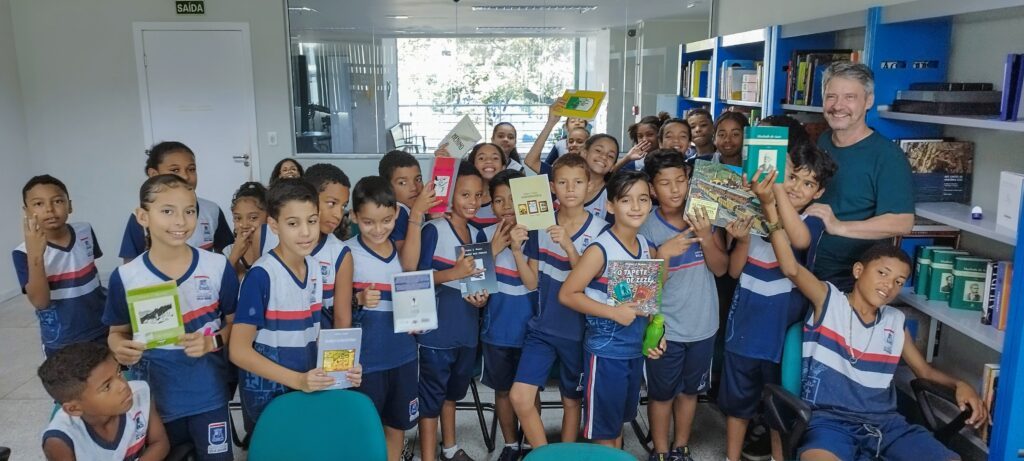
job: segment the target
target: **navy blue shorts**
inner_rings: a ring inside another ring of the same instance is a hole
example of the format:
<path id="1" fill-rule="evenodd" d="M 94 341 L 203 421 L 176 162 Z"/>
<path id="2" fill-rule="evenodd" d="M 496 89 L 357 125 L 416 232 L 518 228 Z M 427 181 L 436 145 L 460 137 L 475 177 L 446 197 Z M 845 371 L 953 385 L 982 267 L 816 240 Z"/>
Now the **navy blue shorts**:
<path id="1" fill-rule="evenodd" d="M 636 418 L 640 399 L 640 390 L 644 365 L 644 357 L 632 359 L 614 359 L 598 357 L 587 351 L 586 356 L 585 387 L 583 422 L 584 437 L 594 440 L 610 440 L 618 438 L 622 433 L 622 426 Z"/>
<path id="2" fill-rule="evenodd" d="M 419 417 L 419 401 L 418 397 L 419 363 L 414 360 L 407 363 L 391 369 L 368 373 L 364 373 L 361 385 L 353 389 L 368 396 L 373 402 L 384 425 L 395 429 L 406 430 L 415 427 Z"/>
<path id="3" fill-rule="evenodd" d="M 229 421 L 230 416 L 226 402 L 223 407 L 203 413 L 183 417 L 164 423 L 165 429 L 169 440 L 172 447 L 192 442 L 199 460 L 233 460 L 232 445 Z"/>
<path id="4" fill-rule="evenodd" d="M 766 384 L 781 384 L 781 368 L 780 364 L 767 360 L 747 357 L 726 351 L 724 361 L 718 398 L 718 406 L 725 415 L 748 420 L 754 416 L 762 397 L 763 390 Z"/>
<path id="5" fill-rule="evenodd" d="M 564 398 L 578 400 L 582 398 L 583 353 L 582 342 L 556 337 L 533 331 L 529 331 L 526 336 L 521 356 L 515 377 L 515 381 L 543 388 L 549 378 L 551 369 L 557 359 L 560 364 L 559 373 L 560 382 L 559 387 L 561 394 Z"/>
<path id="6" fill-rule="evenodd" d="M 466 396 L 470 383 L 474 376 L 476 357 L 476 347 L 460 347 L 449 349 L 437 349 L 419 346 L 419 355 L 420 377 L 418 387 L 420 417 L 427 418 L 435 418 L 439 416 L 444 401 L 459 401 Z"/>
<path id="7" fill-rule="evenodd" d="M 710 373 L 714 352 L 715 336 L 704 340 L 692 342 L 681 342 L 667 341 L 667 348 L 663 356 L 656 360 L 646 359 L 646 372 L 648 396 L 651 400 L 660 401 L 671 401 L 679 394 L 696 395 L 708 390 L 710 386 Z"/>
<path id="8" fill-rule="evenodd" d="M 797 455 L 812 449 L 821 449 L 830 452 L 842 460 L 866 460 L 879 458 L 894 461 L 913 461 L 924 460 L 935 461 L 959 459 L 958 455 L 948 449 L 935 439 L 933 435 L 921 426 L 908 423 L 904 417 L 896 413 L 871 417 L 863 421 L 857 421 L 824 411 L 813 411 L 813 413 Z"/>
<path id="9" fill-rule="evenodd" d="M 509 391 L 515 379 L 523 348 L 499 346 L 481 342 L 483 361 L 481 382 L 495 391 Z"/>

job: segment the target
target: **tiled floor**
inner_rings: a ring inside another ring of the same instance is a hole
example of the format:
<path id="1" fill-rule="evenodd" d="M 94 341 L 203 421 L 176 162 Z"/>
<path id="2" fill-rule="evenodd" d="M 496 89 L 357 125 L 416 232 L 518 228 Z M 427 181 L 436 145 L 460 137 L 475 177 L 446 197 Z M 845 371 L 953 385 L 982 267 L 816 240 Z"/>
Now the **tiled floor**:
<path id="1" fill-rule="evenodd" d="M 52 400 L 46 395 L 35 374 L 36 369 L 43 359 L 39 344 L 38 331 L 34 314 L 24 297 L 20 296 L 0 304 L 0 446 L 8 446 L 13 450 L 11 461 L 43 460 L 39 437 L 52 407 Z M 696 460 L 724 460 L 724 418 L 714 407 L 700 404 L 694 427 L 693 455 Z M 497 458 L 497 452 L 487 453 L 474 411 L 460 411 L 457 416 L 458 441 L 469 455 L 480 461 Z M 561 415 L 560 410 L 545 410 L 543 418 L 552 440 L 557 438 Z M 626 426 L 626 450 L 641 459 L 647 458 L 631 429 Z M 481 385 L 481 401 L 493 401 L 493 393 Z M 543 400 L 555 400 L 559 397 L 556 390 L 542 395 Z M 641 408 L 641 426 L 647 427 L 645 409 Z M 236 448 L 236 460 L 244 460 L 246 455 Z M 498 446 L 502 443 L 499 429 Z M 488 413 L 488 422 L 492 416 Z"/>

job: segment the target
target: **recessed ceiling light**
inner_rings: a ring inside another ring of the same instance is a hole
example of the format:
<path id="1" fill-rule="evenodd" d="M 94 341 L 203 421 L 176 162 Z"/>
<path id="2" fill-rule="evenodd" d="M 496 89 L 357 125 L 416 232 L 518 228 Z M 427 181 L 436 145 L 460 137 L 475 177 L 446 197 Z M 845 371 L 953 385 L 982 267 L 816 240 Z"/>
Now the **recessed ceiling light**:
<path id="1" fill-rule="evenodd" d="M 390 15 L 388 16 L 384 16 L 388 19 L 409 19 L 410 17 L 411 16 L 403 15 Z"/>
<path id="2" fill-rule="evenodd" d="M 296 30 L 303 31 L 341 31 L 356 30 L 356 27 L 309 27 L 305 28 L 300 28 Z"/>
<path id="3" fill-rule="evenodd" d="M 288 8 L 289 12 L 294 12 L 302 14 L 303 13 L 319 13 L 319 11 L 313 8 L 307 7 L 290 7 Z"/>
<path id="4" fill-rule="evenodd" d="M 581 14 L 597 9 L 597 5 L 495 5 L 493 6 L 473 6 L 471 10 L 476 11 L 509 12 L 522 12 L 551 11 L 575 11 Z"/>
<path id="5" fill-rule="evenodd" d="M 476 28 L 477 31 L 486 32 L 495 32 L 499 31 L 516 32 L 545 32 L 565 30 L 565 27 L 551 26 L 481 26 Z"/>

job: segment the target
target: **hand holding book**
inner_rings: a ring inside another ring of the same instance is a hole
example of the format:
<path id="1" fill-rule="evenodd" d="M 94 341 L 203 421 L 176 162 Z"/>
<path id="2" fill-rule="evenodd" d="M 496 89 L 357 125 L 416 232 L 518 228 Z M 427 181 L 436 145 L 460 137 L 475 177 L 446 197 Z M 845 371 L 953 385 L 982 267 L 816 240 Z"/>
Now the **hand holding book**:
<path id="1" fill-rule="evenodd" d="M 213 350 L 212 340 L 201 331 L 183 334 L 178 337 L 178 345 L 183 347 L 186 356 L 193 358 L 198 358 Z"/>
<path id="2" fill-rule="evenodd" d="M 613 306 L 611 310 L 610 319 L 623 326 L 629 326 L 634 322 L 637 317 L 646 317 L 647 314 L 640 310 L 640 303 L 631 301 Z"/>
<path id="3" fill-rule="evenodd" d="M 309 393 L 325 389 L 335 384 L 335 379 L 331 376 L 326 374 L 322 368 L 316 368 L 303 374 L 299 375 L 298 385 L 296 388 L 306 393 Z"/>
<path id="4" fill-rule="evenodd" d="M 690 214 L 683 218 L 691 228 L 696 236 L 702 239 L 712 237 L 711 232 L 712 224 L 707 209 L 702 206 L 697 206 L 692 209 Z"/>

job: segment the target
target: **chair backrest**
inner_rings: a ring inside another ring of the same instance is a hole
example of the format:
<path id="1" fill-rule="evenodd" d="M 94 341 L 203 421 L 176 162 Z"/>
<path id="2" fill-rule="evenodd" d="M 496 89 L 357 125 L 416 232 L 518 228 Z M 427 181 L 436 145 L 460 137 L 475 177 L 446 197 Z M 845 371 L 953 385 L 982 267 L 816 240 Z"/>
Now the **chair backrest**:
<path id="1" fill-rule="evenodd" d="M 594 444 L 574 443 L 556 443 L 536 448 L 527 455 L 524 461 L 636 461 L 635 457 L 624 451 Z"/>
<path id="2" fill-rule="evenodd" d="M 365 395 L 349 390 L 329 390 L 313 393 L 293 392 L 279 396 L 269 404 L 260 417 L 254 430 L 248 457 L 250 461 L 295 459 L 300 460 L 339 460 L 386 461 L 387 457 L 383 427 L 372 401 Z"/>
<path id="3" fill-rule="evenodd" d="M 783 353 L 781 365 L 781 383 L 783 388 L 794 395 L 798 396 L 801 395 L 802 346 L 802 338 L 803 322 L 797 322 L 790 326 L 787 330 L 784 342 Z"/>

